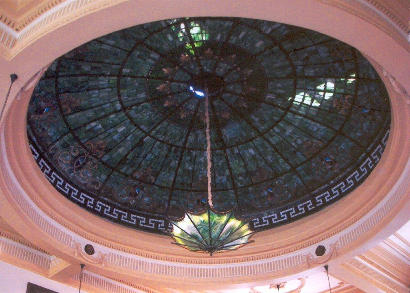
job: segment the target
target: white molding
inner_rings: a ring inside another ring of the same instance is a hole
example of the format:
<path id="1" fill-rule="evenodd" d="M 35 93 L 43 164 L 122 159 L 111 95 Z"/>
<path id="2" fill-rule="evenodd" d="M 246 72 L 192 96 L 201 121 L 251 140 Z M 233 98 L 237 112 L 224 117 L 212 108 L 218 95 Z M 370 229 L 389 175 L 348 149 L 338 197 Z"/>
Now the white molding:
<path id="1" fill-rule="evenodd" d="M 213 264 L 195 264 L 175 262 L 153 259 L 116 250 L 93 242 L 71 231 L 52 219 L 39 208 L 35 204 L 23 189 L 13 173 L 7 154 L 5 139 L 5 123 L 1 129 L 1 138 L 0 149 L 2 154 L 3 168 L 3 173 L 14 199 L 21 208 L 26 216 L 41 229 L 44 233 L 58 241 L 70 251 L 81 250 L 87 242 L 95 246 L 96 256 L 102 259 L 100 265 L 113 270 L 118 270 L 118 268 L 124 268 L 131 272 L 162 276 L 168 276 L 176 278 L 187 278 L 201 280 L 213 278 L 224 278 L 228 279 L 236 277 L 253 276 L 287 270 L 299 266 L 308 265 L 307 260 L 309 256 L 313 256 L 317 244 L 288 254 L 260 260 L 237 263 Z M 335 245 L 337 250 L 347 247 L 361 236 L 375 227 L 406 194 L 407 180 L 410 173 L 410 162 L 408 162 L 400 178 L 382 201 L 366 215 L 348 228 L 325 240 L 320 243 L 328 247 Z"/>
<path id="2" fill-rule="evenodd" d="M 2 22 L 0 22 L 0 43 L 9 48 L 10 49 L 15 46 L 17 42 L 21 41 L 25 38 L 29 39 L 32 34 L 43 26 L 49 25 L 53 22 L 57 22 L 57 19 L 62 19 L 66 16 L 75 11 L 82 9 L 87 6 L 99 6 L 103 7 L 106 3 L 110 6 L 125 1 L 125 0 L 80 0 L 65 0 L 65 1 L 53 7 L 37 17 L 25 27 L 19 31 L 14 30 L 13 28 Z M 410 42 L 410 34 L 395 23 L 385 12 L 381 11 L 377 7 L 367 0 L 354 0 L 357 2 L 371 10 L 373 12 L 394 28 L 403 38 Z M 10 38 L 14 39 L 11 42 Z M 328 0 L 326 1 L 332 2 Z"/>
<path id="3" fill-rule="evenodd" d="M 44 270 L 48 271 L 50 267 L 52 260 L 51 256 L 47 254 L 12 240 L 4 237 L 0 237 L 0 260 L 2 257 L 2 255 L 10 256 L 32 264 Z"/>
<path id="4" fill-rule="evenodd" d="M 88 13 L 108 6 L 112 6 L 127 0 L 65 0 L 65 1 L 51 8 L 37 17 L 20 31 L 17 31 L 6 24 L 0 21 L 0 44 L 9 49 L 11 49 L 20 42 L 26 39 L 30 41 L 33 36 L 44 27 L 50 26 L 51 25 L 56 28 L 60 26 L 61 24 L 70 22 Z M 67 16 L 72 16 L 71 19 L 67 19 Z"/>
<path id="5" fill-rule="evenodd" d="M 405 31 L 400 27 L 387 15 L 383 12 L 378 9 L 377 7 L 372 4 L 367 0 L 355 0 L 358 2 L 363 5 L 367 7 L 374 12 L 393 27 L 394 27 L 397 32 L 409 42 L 410 42 L 410 33 L 409 33 Z"/>

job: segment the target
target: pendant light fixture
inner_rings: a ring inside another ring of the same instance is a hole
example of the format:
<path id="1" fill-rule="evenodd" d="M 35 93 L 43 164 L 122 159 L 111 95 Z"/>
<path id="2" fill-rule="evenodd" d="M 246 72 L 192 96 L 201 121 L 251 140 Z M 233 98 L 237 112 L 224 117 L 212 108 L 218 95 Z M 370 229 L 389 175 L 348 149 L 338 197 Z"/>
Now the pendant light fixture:
<path id="1" fill-rule="evenodd" d="M 328 281 L 329 291 L 331 293 L 332 292 L 331 289 L 330 281 L 329 277 L 328 268 L 328 264 L 327 264 L 325 265 L 324 266 L 324 267 L 326 271 Z"/>
<path id="2" fill-rule="evenodd" d="M 4 101 L 0 115 L 0 122 L 1 122 L 8 100 L 11 90 L 12 87 L 14 83 L 18 78 L 17 74 L 14 73 L 10 75 L 10 85 Z"/>
<path id="3" fill-rule="evenodd" d="M 227 213 L 219 213 L 214 210 L 212 191 L 212 163 L 211 142 L 210 127 L 209 104 L 209 95 L 205 84 L 205 90 L 200 92 L 204 94 L 200 97 L 204 97 L 205 103 L 206 137 L 207 146 L 206 150 L 207 158 L 207 190 L 208 192 L 207 211 L 199 215 L 186 213 L 184 219 L 178 222 L 171 221 L 173 229 L 171 235 L 175 241 L 174 243 L 189 250 L 199 252 L 208 252 L 212 257 L 213 253 L 236 249 L 248 243 L 250 236 L 254 233 L 250 229 L 248 222 L 234 218 L 233 210 Z"/>
<path id="4" fill-rule="evenodd" d="M 79 291 L 77 292 L 81 293 L 82 282 L 83 276 L 83 272 L 85 265 L 86 264 L 80 264 L 80 268 L 79 281 Z"/>

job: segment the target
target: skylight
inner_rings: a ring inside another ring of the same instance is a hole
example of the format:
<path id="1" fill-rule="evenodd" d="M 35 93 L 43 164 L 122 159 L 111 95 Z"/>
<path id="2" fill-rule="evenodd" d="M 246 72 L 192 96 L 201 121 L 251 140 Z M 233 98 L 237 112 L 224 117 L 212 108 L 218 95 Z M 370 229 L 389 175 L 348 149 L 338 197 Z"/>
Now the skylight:
<path id="1" fill-rule="evenodd" d="M 347 79 L 347 82 L 345 83 L 350 84 L 352 84 L 355 80 L 356 82 L 356 74 L 354 73 L 353 73 L 348 76 L 352 78 Z M 342 81 L 343 81 L 346 79 L 344 78 L 339 79 Z"/>
<path id="2" fill-rule="evenodd" d="M 195 52 L 194 48 L 198 48 L 202 46 L 203 42 L 209 39 L 209 34 L 197 23 L 193 21 L 186 23 L 181 23 L 179 26 L 178 39 L 183 42 L 185 42 L 185 47 L 190 54 L 194 56 Z M 192 37 L 192 42 L 191 40 Z"/>
<path id="3" fill-rule="evenodd" d="M 298 105 L 303 104 L 310 106 L 316 107 L 320 106 L 322 101 L 324 100 L 328 100 L 332 98 L 334 94 L 335 84 L 333 81 L 327 81 L 324 83 L 322 83 L 317 86 L 316 87 L 317 92 L 311 93 L 310 93 L 303 91 L 298 92 L 293 100 L 293 103 Z M 291 96 L 288 100 L 292 100 Z"/>

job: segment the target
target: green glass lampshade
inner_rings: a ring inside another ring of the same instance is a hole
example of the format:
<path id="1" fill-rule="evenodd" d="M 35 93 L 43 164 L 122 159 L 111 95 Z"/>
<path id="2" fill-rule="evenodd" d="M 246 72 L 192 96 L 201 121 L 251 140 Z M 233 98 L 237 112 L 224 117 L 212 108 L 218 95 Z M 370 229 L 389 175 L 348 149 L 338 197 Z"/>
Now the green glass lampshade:
<path id="1" fill-rule="evenodd" d="M 253 233 L 250 229 L 249 225 L 246 221 L 242 221 L 235 218 L 232 212 L 225 214 L 215 212 L 209 208 L 204 214 L 197 215 L 186 213 L 184 219 L 178 222 L 171 222 L 173 227 L 172 236 L 174 239 L 176 244 L 192 251 L 201 252 L 206 252 L 211 254 L 218 252 L 233 250 L 238 248 L 248 243 L 250 237 Z"/>

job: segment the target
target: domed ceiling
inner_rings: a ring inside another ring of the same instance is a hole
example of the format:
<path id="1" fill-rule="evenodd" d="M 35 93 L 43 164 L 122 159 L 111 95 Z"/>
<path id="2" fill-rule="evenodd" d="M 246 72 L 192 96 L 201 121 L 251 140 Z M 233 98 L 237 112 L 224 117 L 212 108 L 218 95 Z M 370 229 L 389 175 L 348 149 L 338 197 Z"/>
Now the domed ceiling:
<path id="1" fill-rule="evenodd" d="M 384 85 L 368 61 L 355 49 L 330 37 L 306 29 L 267 21 L 238 18 L 182 18 L 139 25 L 104 36 L 79 47 L 56 60 L 49 68 L 35 88 L 28 110 L 28 133 L 34 157 L 48 179 L 60 193 L 87 210 L 118 223 L 154 232 L 167 230 L 165 218 L 182 218 L 185 211 L 200 213 L 207 207 L 207 165 L 204 96 L 209 96 L 212 165 L 213 203 L 216 211 L 235 210 L 236 216 L 250 219 L 253 229 L 265 229 L 289 222 L 319 210 L 350 192 L 364 180 L 375 166 L 387 140 L 390 118 L 389 99 Z"/>

